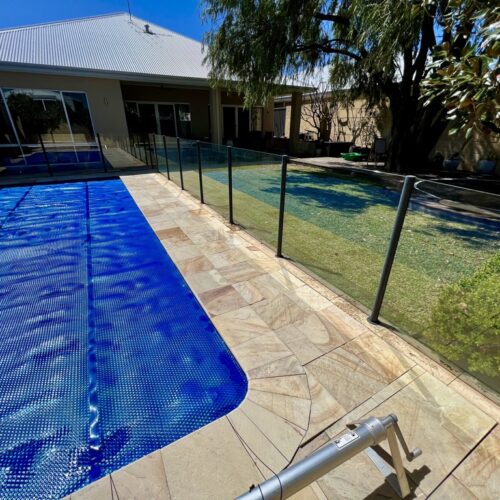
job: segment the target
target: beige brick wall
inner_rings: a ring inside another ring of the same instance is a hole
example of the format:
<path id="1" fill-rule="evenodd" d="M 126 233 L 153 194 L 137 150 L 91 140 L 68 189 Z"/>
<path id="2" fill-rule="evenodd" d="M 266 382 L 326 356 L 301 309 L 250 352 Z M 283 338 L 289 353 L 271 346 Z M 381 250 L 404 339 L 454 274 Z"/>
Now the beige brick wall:
<path id="1" fill-rule="evenodd" d="M 477 164 L 479 160 L 487 158 L 488 154 L 495 154 L 497 159 L 496 173 L 500 173 L 500 135 L 486 135 L 475 132 L 470 140 L 466 142 L 464 133 L 458 133 L 450 136 L 447 131 L 451 128 L 451 124 L 442 135 L 431 153 L 431 157 L 438 153 L 446 157 L 458 152 L 462 160 L 460 168 L 473 171 L 477 168 Z"/>
<path id="2" fill-rule="evenodd" d="M 354 101 L 353 106 L 348 108 L 341 107 L 338 112 L 337 116 L 344 124 L 335 124 L 332 128 L 331 141 L 342 141 L 351 142 L 353 138 L 353 131 L 351 126 L 359 127 L 361 121 L 367 120 L 371 123 L 375 124 L 373 120 L 367 116 L 364 100 L 359 99 Z M 300 128 L 300 132 L 305 134 L 308 133 L 315 140 L 317 135 L 315 128 L 311 124 L 312 120 L 304 119 L 310 105 L 307 101 L 307 95 L 302 108 L 302 114 Z M 380 116 L 380 126 L 378 130 L 378 134 L 383 137 L 388 137 L 390 130 L 390 119 L 387 112 L 382 112 Z M 290 103 L 286 103 L 285 133 L 288 138 L 290 127 L 291 107 Z M 361 139 L 358 139 L 357 145 L 365 145 L 360 143 Z"/>

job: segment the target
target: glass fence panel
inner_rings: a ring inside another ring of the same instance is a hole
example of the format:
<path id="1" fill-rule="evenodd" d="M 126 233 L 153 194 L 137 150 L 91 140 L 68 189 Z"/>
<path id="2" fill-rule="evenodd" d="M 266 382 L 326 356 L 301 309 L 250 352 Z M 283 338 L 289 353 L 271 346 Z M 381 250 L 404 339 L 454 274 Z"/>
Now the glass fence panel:
<path id="1" fill-rule="evenodd" d="M 81 144 L 75 144 L 75 150 L 77 157 L 77 162 L 80 168 L 88 170 L 97 170 L 103 168 L 102 159 L 100 152 L 99 147 L 97 143 L 83 143 Z"/>
<path id="2" fill-rule="evenodd" d="M 32 145 L 32 147 L 22 148 L 17 145 L 0 146 L 0 177 L 6 177 L 24 175 L 47 175 L 49 172 L 41 146 Z M 35 163 L 33 159 L 36 155 L 40 160 Z M 31 157 L 29 164 L 26 157 Z"/>
<path id="3" fill-rule="evenodd" d="M 97 143 L 83 143 L 77 144 L 69 143 L 44 143 L 44 147 L 40 144 L 23 144 L 22 146 L 0 147 L 0 175 L 4 176 L 57 174 L 61 175 L 77 173 L 81 171 L 102 170 L 102 158 Z"/>
<path id="4" fill-rule="evenodd" d="M 180 146 L 183 175 L 184 188 L 192 195 L 198 199 L 200 199 L 200 192 L 198 168 L 198 150 L 196 141 L 183 139 L 180 139 Z"/>
<path id="5" fill-rule="evenodd" d="M 132 135 L 130 137 L 122 136 L 100 136 L 106 170 L 111 171 L 115 170 L 122 171 L 129 169 L 143 169 L 150 168 L 151 162 L 154 158 L 154 150 L 151 144 L 143 137 Z"/>
<path id="6" fill-rule="evenodd" d="M 282 156 L 238 148 L 232 148 L 233 180 L 233 205 L 234 221 L 243 227 L 255 237 L 276 249 L 277 242 Z"/>
<path id="7" fill-rule="evenodd" d="M 200 151 L 202 167 L 204 196 L 205 203 L 222 215 L 227 219 L 229 210 L 228 189 L 227 147 L 220 145 L 203 142 L 200 142 Z"/>
<path id="8" fill-rule="evenodd" d="M 500 390 L 499 300 L 500 294 L 500 196 L 430 181 L 416 181 L 381 312 L 382 317 L 430 347 L 446 359 L 453 362 L 496 390 Z"/>
<path id="9" fill-rule="evenodd" d="M 333 287 L 368 308 L 372 307 L 399 201 L 403 177 L 373 172 L 352 168 L 332 169 L 291 162 L 288 168 L 283 239 L 283 254 L 304 266 Z"/>
<path id="10" fill-rule="evenodd" d="M 177 138 L 168 136 L 163 136 L 165 140 L 164 141 L 164 146 L 163 151 L 159 152 L 159 156 L 163 156 L 165 160 L 165 171 L 168 163 L 168 169 L 171 180 L 180 187 L 181 185 L 181 181 L 179 165 L 179 156 L 177 142 Z M 158 161 L 163 162 L 163 159 Z"/>
<path id="11" fill-rule="evenodd" d="M 153 135 L 154 146 L 155 152 L 155 157 L 158 170 L 163 174 L 167 175 L 168 165 L 167 160 L 168 156 L 167 151 L 167 140 L 166 136 L 158 135 Z"/>

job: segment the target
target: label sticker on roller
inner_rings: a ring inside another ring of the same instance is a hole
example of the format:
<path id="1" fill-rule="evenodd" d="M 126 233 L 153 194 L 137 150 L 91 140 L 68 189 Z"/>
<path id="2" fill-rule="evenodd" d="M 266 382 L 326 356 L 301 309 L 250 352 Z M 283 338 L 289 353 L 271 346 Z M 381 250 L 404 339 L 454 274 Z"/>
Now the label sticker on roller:
<path id="1" fill-rule="evenodd" d="M 355 432 L 351 432 L 351 433 L 346 434 L 335 440 L 334 442 L 339 449 L 343 447 L 357 439 L 359 437 Z"/>

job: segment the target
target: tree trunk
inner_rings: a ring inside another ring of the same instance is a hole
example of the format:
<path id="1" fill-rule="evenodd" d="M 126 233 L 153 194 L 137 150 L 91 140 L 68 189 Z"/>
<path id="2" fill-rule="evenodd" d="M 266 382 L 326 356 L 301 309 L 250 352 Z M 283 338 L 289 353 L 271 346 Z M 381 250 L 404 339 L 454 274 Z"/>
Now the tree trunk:
<path id="1" fill-rule="evenodd" d="M 424 171 L 429 167 L 431 153 L 446 127 L 445 112 L 439 102 L 435 103 L 428 109 L 423 107 L 421 103 L 413 98 L 406 98 L 400 95 L 391 100 L 391 110 L 392 116 L 391 137 L 388 144 L 386 165 L 389 171 L 400 173 L 416 173 Z"/>

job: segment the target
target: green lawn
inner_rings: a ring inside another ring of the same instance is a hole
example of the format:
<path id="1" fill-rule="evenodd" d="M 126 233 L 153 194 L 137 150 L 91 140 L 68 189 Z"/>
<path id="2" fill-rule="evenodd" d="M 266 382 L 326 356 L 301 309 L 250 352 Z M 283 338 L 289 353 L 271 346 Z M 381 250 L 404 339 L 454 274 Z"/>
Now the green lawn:
<path id="1" fill-rule="evenodd" d="M 371 309 L 395 215 L 399 194 L 380 185 L 329 173 L 321 169 L 292 167 L 288 174 L 283 252 L 286 256 L 303 265 L 330 284 Z M 444 217 L 443 212 L 413 204 L 408 213 L 382 310 L 382 317 L 420 340 L 441 287 L 471 273 L 499 250 L 499 233 L 500 225 L 460 216 Z M 233 170 L 234 220 L 259 239 L 276 247 L 280 177 L 279 167 L 239 167 Z M 203 181 L 206 202 L 227 217 L 227 171 L 221 168 L 204 170 Z M 186 170 L 184 176 L 186 188 L 198 197 L 197 170 Z"/>

